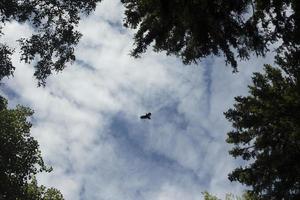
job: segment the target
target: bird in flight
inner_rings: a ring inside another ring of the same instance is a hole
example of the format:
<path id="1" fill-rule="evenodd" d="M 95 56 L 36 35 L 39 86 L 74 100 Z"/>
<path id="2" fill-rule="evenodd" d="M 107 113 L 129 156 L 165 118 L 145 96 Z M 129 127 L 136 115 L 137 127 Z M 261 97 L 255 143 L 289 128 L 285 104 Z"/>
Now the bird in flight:
<path id="1" fill-rule="evenodd" d="M 144 115 L 140 116 L 141 119 L 151 119 L 151 113 L 147 113 Z"/>

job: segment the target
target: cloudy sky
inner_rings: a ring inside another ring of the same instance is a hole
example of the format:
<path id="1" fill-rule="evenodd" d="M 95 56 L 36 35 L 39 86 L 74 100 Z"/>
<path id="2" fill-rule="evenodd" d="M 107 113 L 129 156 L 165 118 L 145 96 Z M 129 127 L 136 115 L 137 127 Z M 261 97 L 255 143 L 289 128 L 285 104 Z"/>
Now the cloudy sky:
<path id="1" fill-rule="evenodd" d="M 251 75 L 253 71 L 261 71 L 262 65 L 271 61 L 271 56 L 264 59 L 253 58 L 250 62 L 240 62 L 239 73 L 233 75 L 230 66 L 225 66 L 223 58 L 209 57 L 197 65 L 185 66 L 178 59 L 149 51 L 139 59 L 132 58 L 128 55 L 133 43 L 133 32 L 122 27 L 123 10 L 118 0 L 107 0 L 99 5 L 95 13 L 82 21 L 78 27 L 83 36 L 76 51 L 77 61 L 61 73 L 52 76 L 48 79 L 46 88 L 37 88 L 37 81 L 33 79 L 33 67 L 20 62 L 18 52 L 13 58 L 16 69 L 14 78 L 6 79 L 0 89 L 0 94 L 9 98 L 11 107 L 17 104 L 27 105 L 35 111 L 33 122 L 32 135 L 38 140 L 45 161 L 55 169 L 49 174 L 39 174 L 38 179 L 41 184 L 58 188 L 68 200 L 90 200 L 94 199 L 105 200 L 194 200 L 203 199 L 201 192 L 208 191 L 221 197 L 230 192 L 238 195 L 243 189 L 238 183 L 230 183 L 226 175 L 243 162 L 228 156 L 229 145 L 225 143 L 226 133 L 230 129 L 230 125 L 223 116 L 223 112 L 232 106 L 234 96 L 247 94 L 247 85 L 251 83 Z M 28 26 L 11 23 L 4 28 L 6 36 L 0 38 L 18 50 L 15 40 L 25 35 L 30 35 L 31 31 Z M 152 119 L 142 121 L 139 116 L 147 112 L 152 112 Z"/>

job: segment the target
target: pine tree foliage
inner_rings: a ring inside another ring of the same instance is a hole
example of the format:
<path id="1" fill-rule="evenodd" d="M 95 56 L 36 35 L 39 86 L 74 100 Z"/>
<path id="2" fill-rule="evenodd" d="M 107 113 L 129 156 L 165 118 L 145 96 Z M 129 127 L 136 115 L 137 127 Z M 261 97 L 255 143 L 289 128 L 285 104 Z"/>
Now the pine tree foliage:
<path id="1" fill-rule="evenodd" d="M 250 95 L 245 97 L 240 96 L 235 98 L 236 102 L 233 109 L 228 110 L 225 114 L 226 118 L 231 121 L 234 129 L 228 133 L 227 143 L 234 144 L 234 148 L 229 153 L 235 157 L 239 157 L 249 162 L 247 166 L 236 168 L 229 176 L 230 181 L 238 181 L 252 188 L 251 192 L 258 195 L 262 199 L 269 200 L 286 199 L 293 200 L 300 199 L 300 166 L 299 162 L 300 154 L 300 94 L 299 69 L 288 68 L 285 72 L 279 68 L 275 68 L 269 65 L 265 65 L 265 73 L 255 73 L 253 79 L 253 84 L 250 88 Z"/>
<path id="2" fill-rule="evenodd" d="M 262 56 L 268 51 L 269 45 L 275 42 L 282 42 L 282 45 L 277 49 L 278 56 L 282 56 L 286 53 L 296 49 L 299 50 L 300 42 L 300 5 L 299 1 L 291 0 L 186 0 L 176 0 L 172 1 L 164 0 L 121 0 L 126 9 L 125 12 L 124 25 L 137 31 L 134 37 L 135 46 L 132 52 L 133 56 L 138 57 L 145 52 L 148 46 L 153 45 L 154 51 L 164 51 L 169 55 L 175 55 L 181 58 L 185 64 L 196 62 L 209 55 L 224 55 L 227 63 L 231 64 L 234 70 L 237 71 L 237 57 L 240 59 L 248 59 L 251 53 Z"/>

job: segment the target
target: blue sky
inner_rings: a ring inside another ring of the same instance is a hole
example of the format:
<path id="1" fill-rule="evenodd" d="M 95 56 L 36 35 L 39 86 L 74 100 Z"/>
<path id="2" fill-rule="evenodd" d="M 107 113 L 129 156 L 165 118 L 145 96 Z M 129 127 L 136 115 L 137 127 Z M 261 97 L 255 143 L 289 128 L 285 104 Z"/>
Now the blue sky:
<path id="1" fill-rule="evenodd" d="M 76 50 L 77 61 L 62 72 L 49 77 L 46 88 L 37 88 L 37 82 L 33 78 L 33 67 L 20 62 L 18 52 L 13 57 L 14 64 L 17 68 L 14 77 L 5 80 L 5 86 L 1 86 L 0 94 L 9 98 L 11 107 L 17 104 L 27 105 L 35 110 L 32 133 L 39 142 L 45 161 L 55 169 L 51 174 L 39 174 L 38 179 L 41 184 L 58 188 L 64 195 L 66 199 L 79 200 L 97 199 L 102 200 L 153 200 L 190 200 L 203 199 L 201 192 L 208 191 L 222 197 L 229 192 L 238 194 L 243 190 L 239 184 L 229 182 L 227 174 L 242 163 L 228 155 L 229 145 L 225 144 L 226 132 L 231 128 L 222 113 L 232 106 L 234 96 L 247 94 L 247 85 L 251 83 L 251 75 L 253 71 L 261 71 L 263 63 L 271 63 L 271 56 L 240 63 L 239 73 L 233 75 L 230 66 L 225 66 L 223 58 L 209 57 L 197 65 L 184 66 L 179 59 L 149 51 L 139 59 L 130 58 L 129 53 L 133 42 L 132 38 L 134 31 L 125 29 L 121 26 L 123 11 L 118 0 L 110 0 L 101 3 L 94 14 L 82 21 L 77 29 L 84 34 Z M 7 34 L 0 39 L 19 50 L 15 39 L 32 34 L 30 27 L 12 22 L 3 31 Z M 151 111 L 153 115 L 151 121 L 142 121 L 138 116 Z"/>

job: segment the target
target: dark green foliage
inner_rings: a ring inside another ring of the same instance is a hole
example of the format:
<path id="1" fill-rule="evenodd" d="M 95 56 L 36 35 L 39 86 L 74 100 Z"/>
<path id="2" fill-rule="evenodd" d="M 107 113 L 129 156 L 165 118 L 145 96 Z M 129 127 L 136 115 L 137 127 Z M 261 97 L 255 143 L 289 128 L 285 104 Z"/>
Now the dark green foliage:
<path id="1" fill-rule="evenodd" d="M 228 62 L 236 69 L 237 65 L 232 47 L 238 51 L 238 55 L 243 59 L 248 58 L 250 51 L 254 51 L 258 54 L 264 54 L 266 48 L 261 44 L 265 41 L 256 28 L 250 26 L 250 24 L 245 24 L 246 22 L 243 15 L 247 13 L 249 0 L 228 0 L 224 1 L 208 0 L 201 0 L 190 1 L 178 0 L 174 1 L 160 0 L 143 0 L 139 1 L 131 0 L 122 0 L 126 8 L 125 15 L 125 26 L 132 28 L 139 28 L 134 38 L 136 46 L 132 53 L 133 56 L 137 56 L 145 51 L 148 45 L 154 42 L 154 49 L 158 51 L 164 50 L 169 54 L 174 54 L 181 57 L 186 64 L 196 61 L 211 54 L 217 55 L 224 54 Z"/>
<path id="2" fill-rule="evenodd" d="M 248 59 L 250 54 L 263 55 L 268 51 L 268 46 L 272 43 L 281 40 L 284 42 L 278 49 L 279 56 L 285 49 L 289 52 L 300 45 L 300 2 L 295 0 L 192 0 L 176 0 L 172 1 L 164 0 L 121 0 L 126 8 L 125 13 L 124 26 L 138 30 L 134 37 L 135 43 L 135 47 L 132 52 L 133 56 L 138 57 L 141 53 L 145 52 L 148 46 L 152 44 L 155 51 L 166 51 L 167 54 L 173 54 L 182 58 L 183 62 L 187 64 L 194 62 L 209 55 L 217 55 L 224 54 L 227 62 L 231 64 L 235 71 L 237 66 L 236 57 L 243 59 Z"/>
<path id="3" fill-rule="evenodd" d="M 288 71 L 292 70 L 296 73 L 295 68 L 299 68 L 300 60 L 300 1 L 294 0 L 255 0 L 256 4 L 255 13 L 253 20 L 255 24 L 261 24 L 261 27 L 267 36 L 269 41 L 273 42 L 280 41 L 281 45 L 277 49 L 276 61 L 283 69 Z"/>
<path id="4" fill-rule="evenodd" d="M 1 44 L 0 45 L 0 82 L 4 77 L 13 75 L 14 68 L 10 59 L 11 54 L 12 56 L 12 51 L 8 46 Z"/>
<path id="5" fill-rule="evenodd" d="M 68 0 L 60 1 L 62 0 L 20 0 L 2 0 L 0 3 L 0 18 L 3 26 L 5 22 L 14 20 L 20 22 L 27 22 L 34 28 L 35 32 L 30 38 L 24 38 L 20 39 L 21 51 L 22 55 L 21 59 L 27 63 L 31 63 L 36 58 L 38 58 L 37 63 L 35 66 L 36 70 L 34 74 L 38 80 L 38 85 L 45 85 L 45 79 L 54 71 L 58 72 L 64 69 L 67 63 L 69 63 L 75 60 L 74 51 L 74 47 L 78 44 L 81 34 L 77 31 L 75 29 L 80 19 L 80 14 L 88 14 L 95 9 L 97 3 L 102 0 L 84 0 L 80 1 Z M 11 65 L 10 57 L 9 58 L 10 53 L 6 53 L 0 52 L 0 56 L 6 58 L 5 62 L 10 64 L 4 68 L 0 62 L 0 78 L 11 75 L 14 69 Z"/>
<path id="6" fill-rule="evenodd" d="M 296 200 L 300 199 L 300 165 L 299 161 L 300 155 L 300 98 L 299 67 L 285 70 L 287 72 L 284 76 L 281 69 L 276 68 L 266 65 L 264 74 L 259 73 L 255 73 L 253 79 L 253 86 L 250 86 L 250 95 L 245 97 L 240 96 L 235 98 L 236 102 L 233 109 L 231 109 L 225 113 L 226 118 L 231 121 L 234 128 L 228 135 L 227 143 L 234 144 L 234 148 L 229 153 L 235 157 L 240 157 L 245 160 L 249 161 L 247 166 L 235 169 L 229 176 L 230 181 L 238 181 L 252 187 L 251 192 L 258 195 L 261 199 L 272 200 L 283 199 Z"/>
<path id="7" fill-rule="evenodd" d="M 45 171 L 47 172 L 51 171 L 51 168 L 47 168 L 44 164 L 39 148 L 38 143 L 30 134 L 31 123 L 26 119 L 33 114 L 33 111 L 26 107 L 18 106 L 14 109 L 7 109 L 7 100 L 0 96 L 0 170 L 0 199 L 31 199 L 29 193 L 33 192 L 33 188 L 36 184 L 34 181 L 34 176 L 39 172 Z"/>
<path id="8" fill-rule="evenodd" d="M 38 186 L 35 178 L 31 181 L 31 183 L 27 185 L 26 190 L 26 200 L 62 200 L 64 199 L 62 193 L 61 195 L 60 191 L 54 188 L 50 188 L 48 189 L 44 186 Z"/>

